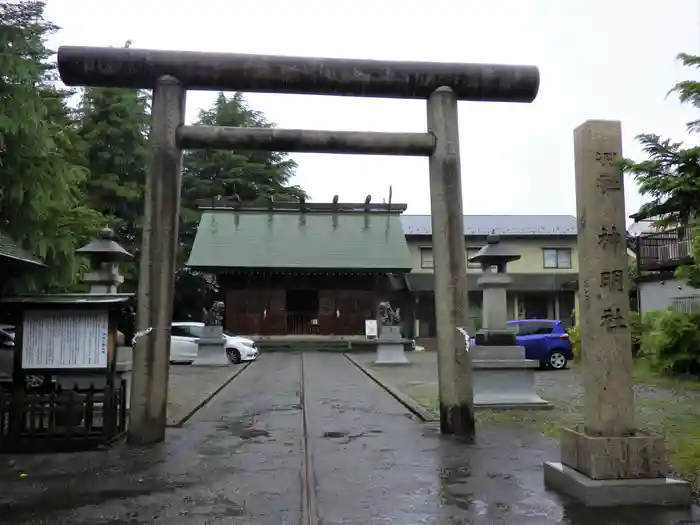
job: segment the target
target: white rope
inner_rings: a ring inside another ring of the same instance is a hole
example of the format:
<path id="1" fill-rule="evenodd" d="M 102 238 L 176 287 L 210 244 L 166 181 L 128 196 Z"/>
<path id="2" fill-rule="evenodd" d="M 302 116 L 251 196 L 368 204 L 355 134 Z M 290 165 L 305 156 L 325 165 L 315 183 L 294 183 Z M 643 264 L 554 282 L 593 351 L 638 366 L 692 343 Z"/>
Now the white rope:
<path id="1" fill-rule="evenodd" d="M 461 327 L 456 327 L 457 331 L 462 335 L 465 341 L 465 352 L 469 354 L 471 344 L 471 340 L 470 336 L 466 330 L 467 329 L 465 329 Z"/>
<path id="2" fill-rule="evenodd" d="M 132 346 L 135 345 L 138 340 L 144 336 L 149 334 L 151 333 L 153 329 L 152 327 L 148 327 L 148 328 L 136 332 L 132 340 Z"/>

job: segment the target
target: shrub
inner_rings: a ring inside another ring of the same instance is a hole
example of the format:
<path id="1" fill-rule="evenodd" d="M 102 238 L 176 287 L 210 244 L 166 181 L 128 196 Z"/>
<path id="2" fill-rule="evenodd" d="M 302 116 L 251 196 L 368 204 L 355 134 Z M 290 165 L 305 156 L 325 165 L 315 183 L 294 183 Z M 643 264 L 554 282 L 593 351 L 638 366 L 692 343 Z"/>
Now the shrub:
<path id="1" fill-rule="evenodd" d="M 630 319 L 629 321 L 632 341 L 632 352 L 635 357 L 639 354 L 639 350 L 641 346 L 641 338 L 643 331 L 643 325 L 641 315 L 637 312 L 630 312 Z M 576 325 L 568 329 L 567 330 L 572 347 L 575 362 L 580 362 L 581 356 L 581 338 L 578 312 L 575 311 Z"/>
<path id="2" fill-rule="evenodd" d="M 631 343 L 632 355 L 636 358 L 641 354 L 642 338 L 645 328 L 642 316 L 638 311 L 630 311 L 629 323 L 631 338 Z"/>
<path id="3" fill-rule="evenodd" d="M 700 313 L 687 313 L 670 309 L 649 312 L 642 321 L 641 350 L 654 369 L 669 375 L 688 374 L 697 375 L 700 371 Z"/>
<path id="4" fill-rule="evenodd" d="M 574 357 L 574 362 L 579 363 L 581 358 L 580 351 L 580 327 L 578 324 L 573 327 L 569 328 L 567 331 L 569 335 L 569 339 L 571 343 Z"/>

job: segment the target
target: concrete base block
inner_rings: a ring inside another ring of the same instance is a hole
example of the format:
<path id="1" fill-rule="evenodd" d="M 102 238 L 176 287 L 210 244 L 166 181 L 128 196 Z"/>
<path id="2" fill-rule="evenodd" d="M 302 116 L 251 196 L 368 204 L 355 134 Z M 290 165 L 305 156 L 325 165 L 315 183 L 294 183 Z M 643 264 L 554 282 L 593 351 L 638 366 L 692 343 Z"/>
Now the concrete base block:
<path id="1" fill-rule="evenodd" d="M 229 366 L 229 360 L 226 354 L 224 343 L 220 338 L 212 340 L 201 339 L 199 343 L 197 357 L 192 364 L 192 366 Z"/>
<path id="2" fill-rule="evenodd" d="M 534 369 L 540 366 L 537 361 L 525 359 L 525 348 L 516 345 L 496 346 L 473 345 L 470 350 L 472 359 L 474 390 L 474 403 L 476 409 L 497 409 L 501 410 L 518 409 L 552 409 L 553 405 L 540 397 L 537 392 L 535 385 Z"/>
<path id="3" fill-rule="evenodd" d="M 385 342 L 380 339 L 377 349 L 376 358 L 373 364 L 376 365 L 411 365 L 410 361 L 406 357 L 404 349 L 404 344 L 402 341 L 394 342 Z"/>
<path id="4" fill-rule="evenodd" d="M 545 486 L 567 495 L 587 506 L 594 507 L 604 507 L 634 505 L 663 506 L 690 506 L 692 501 L 690 484 L 685 481 L 669 478 L 595 480 L 577 471 L 558 462 L 545 462 L 543 466 Z"/>

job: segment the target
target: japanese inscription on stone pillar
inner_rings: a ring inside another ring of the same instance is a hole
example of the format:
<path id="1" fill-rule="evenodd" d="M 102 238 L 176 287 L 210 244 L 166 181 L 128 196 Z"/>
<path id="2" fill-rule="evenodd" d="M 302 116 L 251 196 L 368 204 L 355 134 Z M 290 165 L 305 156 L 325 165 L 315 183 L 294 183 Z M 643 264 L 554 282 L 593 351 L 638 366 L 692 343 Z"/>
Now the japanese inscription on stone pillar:
<path id="1" fill-rule="evenodd" d="M 621 124 L 615 121 L 587 121 L 575 130 L 576 187 L 578 221 L 579 279 L 583 304 L 580 312 L 582 356 L 586 394 L 586 432 L 595 435 L 624 435 L 633 429 L 633 403 L 631 381 L 632 360 L 628 322 L 629 312 L 629 300 L 627 286 L 628 263 L 626 245 L 624 185 L 618 161 L 621 157 Z"/>

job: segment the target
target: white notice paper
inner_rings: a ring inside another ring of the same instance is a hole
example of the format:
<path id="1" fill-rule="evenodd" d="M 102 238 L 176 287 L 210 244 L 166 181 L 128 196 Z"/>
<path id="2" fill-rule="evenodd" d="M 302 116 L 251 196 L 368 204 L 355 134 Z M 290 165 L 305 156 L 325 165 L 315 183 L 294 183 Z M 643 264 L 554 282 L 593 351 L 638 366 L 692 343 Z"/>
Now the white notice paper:
<path id="1" fill-rule="evenodd" d="M 79 311 L 25 311 L 22 329 L 22 364 L 24 369 L 107 368 L 109 319 L 108 312 Z"/>
<path id="2" fill-rule="evenodd" d="M 365 320 L 365 325 L 366 339 L 376 339 L 378 336 L 378 329 L 377 320 Z"/>

